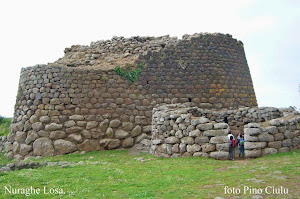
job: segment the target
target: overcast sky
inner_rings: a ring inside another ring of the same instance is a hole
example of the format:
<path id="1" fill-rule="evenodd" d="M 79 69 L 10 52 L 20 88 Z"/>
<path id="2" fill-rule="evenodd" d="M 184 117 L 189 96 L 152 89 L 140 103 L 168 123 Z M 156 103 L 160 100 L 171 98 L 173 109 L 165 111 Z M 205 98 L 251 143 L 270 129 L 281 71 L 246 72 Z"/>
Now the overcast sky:
<path id="1" fill-rule="evenodd" d="M 137 0 L 118 1 L 112 0 L 107 1 L 85 0 L 80 1 L 74 0 L 23 0 L 19 1 L 9 0 L 0 2 L 0 47 L 1 59 L 0 86 L 1 90 L 0 103 L 0 115 L 12 117 L 16 98 L 19 78 L 21 68 L 38 64 L 46 64 L 54 61 L 63 56 L 64 48 L 76 44 L 89 45 L 91 41 L 109 39 L 113 36 L 158 36 L 167 34 L 180 38 L 184 34 L 192 34 L 200 32 L 215 32 L 228 33 L 244 43 L 246 56 L 252 77 L 259 106 L 287 107 L 292 106 L 300 107 L 300 68 L 299 64 L 300 50 L 300 1 L 294 0 L 240 0 L 236 1 L 224 0 L 216 1 L 186 0 L 182 1 L 170 0 L 151 0 L 147 1 Z"/>

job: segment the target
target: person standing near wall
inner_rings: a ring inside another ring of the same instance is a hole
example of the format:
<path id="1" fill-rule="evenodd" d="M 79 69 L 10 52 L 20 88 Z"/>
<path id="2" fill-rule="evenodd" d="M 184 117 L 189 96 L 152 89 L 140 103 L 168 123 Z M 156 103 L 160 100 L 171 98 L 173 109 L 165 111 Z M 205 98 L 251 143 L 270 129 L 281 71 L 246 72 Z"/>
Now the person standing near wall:
<path id="1" fill-rule="evenodd" d="M 229 158 L 230 160 L 234 160 L 235 155 L 235 151 L 236 141 L 235 141 L 233 136 L 230 136 L 229 147 Z"/>
<path id="2" fill-rule="evenodd" d="M 242 154 L 243 159 L 244 157 L 244 138 L 242 134 L 240 135 L 240 139 L 239 137 L 237 144 L 238 142 L 238 146 L 239 152 L 238 151 L 239 154 L 239 158 Z"/>

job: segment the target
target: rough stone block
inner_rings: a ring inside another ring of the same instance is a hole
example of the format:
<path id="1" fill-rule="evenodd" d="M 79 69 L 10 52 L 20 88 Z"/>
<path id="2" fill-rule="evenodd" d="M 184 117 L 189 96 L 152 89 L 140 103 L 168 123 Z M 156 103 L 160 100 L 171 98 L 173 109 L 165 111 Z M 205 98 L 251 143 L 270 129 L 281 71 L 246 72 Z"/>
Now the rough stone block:
<path id="1" fill-rule="evenodd" d="M 245 150 L 245 157 L 248 158 L 256 158 L 260 156 L 261 156 L 262 152 L 261 149 L 257 149 L 255 150 Z"/>
<path id="2" fill-rule="evenodd" d="M 209 153 L 209 156 L 214 159 L 221 160 L 227 160 L 229 157 L 229 152 L 217 151 L 219 152 L 213 152 Z"/>
<path id="3" fill-rule="evenodd" d="M 245 150 L 258 149 L 264 148 L 268 145 L 267 144 L 266 142 L 245 142 L 244 145 Z"/>

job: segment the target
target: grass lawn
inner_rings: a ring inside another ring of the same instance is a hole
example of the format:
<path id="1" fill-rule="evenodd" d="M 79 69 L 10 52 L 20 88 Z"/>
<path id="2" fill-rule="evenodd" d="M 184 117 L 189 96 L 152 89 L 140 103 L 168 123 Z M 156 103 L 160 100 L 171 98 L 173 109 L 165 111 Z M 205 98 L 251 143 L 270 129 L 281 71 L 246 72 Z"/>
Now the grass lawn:
<path id="1" fill-rule="evenodd" d="M 259 189 L 264 189 L 268 186 L 283 187 L 288 189 L 288 195 L 268 195 L 264 192 L 261 196 L 273 198 L 295 198 L 300 197 L 300 192 L 299 187 L 300 183 L 300 152 L 296 151 L 283 154 L 276 154 L 265 157 L 250 160 L 228 161 L 220 161 L 198 157 L 174 158 L 170 159 L 156 158 L 148 154 L 137 156 L 129 155 L 127 150 L 117 150 L 113 151 L 99 151 L 86 153 L 85 155 L 75 154 L 65 155 L 57 157 L 49 157 L 33 161 L 39 162 L 48 160 L 52 162 L 57 161 L 63 161 L 74 162 L 73 166 L 61 168 L 60 166 L 48 167 L 42 167 L 35 169 L 24 169 L 0 174 L 0 198 L 24 198 L 24 195 L 13 195 L 5 194 L 4 186 L 15 188 L 39 188 L 43 190 L 45 185 L 47 191 L 51 188 L 61 188 L 66 193 L 63 195 L 42 193 L 28 196 L 28 198 L 213 198 L 217 197 L 230 198 L 234 198 L 234 196 L 241 198 L 250 198 L 255 194 L 244 194 L 244 186 Z M 241 194 L 224 194 L 225 185 L 231 188 L 241 188 Z M 0 160 L 0 164 L 8 163 L 2 154 Z M 144 163 L 136 158 L 144 158 Z"/>
<path id="2" fill-rule="evenodd" d="M 7 118 L 0 116 L 0 136 L 8 135 L 11 122 L 11 118 Z"/>

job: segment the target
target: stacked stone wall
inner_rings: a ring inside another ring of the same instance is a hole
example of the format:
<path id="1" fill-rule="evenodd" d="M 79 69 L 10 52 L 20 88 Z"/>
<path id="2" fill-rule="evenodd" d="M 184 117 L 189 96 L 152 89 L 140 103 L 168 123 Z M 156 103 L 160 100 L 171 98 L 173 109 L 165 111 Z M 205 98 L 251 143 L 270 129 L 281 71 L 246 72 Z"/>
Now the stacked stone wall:
<path id="1" fill-rule="evenodd" d="M 153 109 L 152 130 L 152 136 L 150 152 L 153 155 L 163 157 L 181 157 L 194 156 L 210 157 L 216 159 L 228 159 L 229 155 L 229 143 L 228 134 L 231 127 L 226 123 L 222 119 L 224 111 L 219 111 L 219 117 L 205 117 L 202 115 L 208 111 L 196 107 L 191 107 L 187 104 L 173 104 L 171 105 L 166 105 Z M 290 110 L 279 111 L 279 109 L 273 108 L 256 108 L 252 109 L 248 107 L 237 110 L 226 110 L 225 112 L 230 113 L 233 118 L 240 118 L 245 121 L 249 122 L 254 121 L 269 120 L 261 123 L 250 123 L 243 125 L 244 131 L 240 133 L 245 135 L 245 154 L 246 158 L 252 158 L 272 153 L 285 152 L 295 149 L 299 149 L 300 145 L 299 128 L 300 116 L 295 114 Z M 268 120 L 268 118 L 275 118 L 277 114 L 277 119 Z M 247 112 L 254 113 L 258 113 L 247 115 Z M 240 111 L 245 112 L 245 114 L 240 114 Z"/>
<path id="2" fill-rule="evenodd" d="M 135 64 L 143 63 L 144 67 L 136 82 L 132 83 L 125 78 L 120 76 L 112 69 L 95 68 L 83 67 L 83 62 L 77 66 L 60 63 L 23 68 L 21 73 L 14 115 L 10 133 L 7 138 L 7 157 L 22 158 L 33 155 L 54 155 L 68 153 L 78 150 L 84 151 L 121 148 L 131 147 L 145 139 L 145 143 L 151 139 L 151 132 L 152 108 L 161 105 L 175 103 L 190 103 L 194 106 L 203 108 L 216 109 L 245 106 L 253 107 L 257 106 L 254 90 L 242 43 L 229 35 L 217 34 L 197 34 L 185 37 L 181 40 L 167 39 L 158 48 L 147 47 L 137 57 Z M 78 50 L 78 52 L 90 53 L 97 48 L 95 43 L 89 47 Z M 117 53 L 121 49 L 107 48 L 111 52 Z M 134 56 L 139 51 L 133 51 Z M 73 50 L 67 50 L 67 54 Z"/>
<path id="3" fill-rule="evenodd" d="M 287 152 L 293 150 L 300 150 L 300 116 L 289 115 L 285 117 L 274 119 L 264 123 L 251 123 L 245 126 L 244 132 L 245 134 L 245 156 L 252 158 L 279 152 Z"/>

